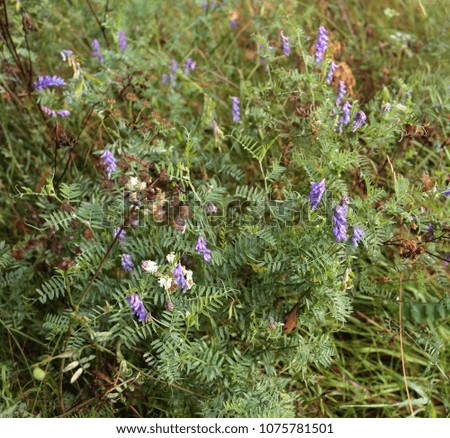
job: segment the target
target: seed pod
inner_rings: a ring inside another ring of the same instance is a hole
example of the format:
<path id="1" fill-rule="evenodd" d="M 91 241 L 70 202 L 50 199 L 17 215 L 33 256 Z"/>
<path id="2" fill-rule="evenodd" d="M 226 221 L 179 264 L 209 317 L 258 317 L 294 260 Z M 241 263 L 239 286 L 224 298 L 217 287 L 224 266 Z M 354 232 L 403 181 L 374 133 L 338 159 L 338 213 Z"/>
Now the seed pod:
<path id="1" fill-rule="evenodd" d="M 70 380 L 70 383 L 74 383 L 81 375 L 83 371 L 83 368 L 80 367 L 74 374 Z"/>

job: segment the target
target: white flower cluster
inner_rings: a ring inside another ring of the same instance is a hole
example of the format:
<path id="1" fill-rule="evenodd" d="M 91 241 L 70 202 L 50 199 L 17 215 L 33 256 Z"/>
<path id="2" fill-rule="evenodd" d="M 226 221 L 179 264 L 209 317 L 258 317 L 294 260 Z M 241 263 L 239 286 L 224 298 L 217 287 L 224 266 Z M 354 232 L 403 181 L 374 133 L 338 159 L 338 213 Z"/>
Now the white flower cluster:
<path id="1" fill-rule="evenodd" d="M 172 252 L 165 257 L 169 265 L 169 266 L 165 268 L 160 271 L 160 267 L 155 261 L 149 260 L 143 260 L 141 264 L 141 268 L 145 271 L 159 278 L 158 285 L 164 288 L 166 292 L 170 292 L 175 279 L 173 271 L 175 264 L 176 260 L 176 256 L 174 252 Z M 187 289 L 191 289 L 195 284 L 193 280 L 193 272 L 189 270 L 182 266 L 182 273 L 185 279 L 187 285 Z"/>

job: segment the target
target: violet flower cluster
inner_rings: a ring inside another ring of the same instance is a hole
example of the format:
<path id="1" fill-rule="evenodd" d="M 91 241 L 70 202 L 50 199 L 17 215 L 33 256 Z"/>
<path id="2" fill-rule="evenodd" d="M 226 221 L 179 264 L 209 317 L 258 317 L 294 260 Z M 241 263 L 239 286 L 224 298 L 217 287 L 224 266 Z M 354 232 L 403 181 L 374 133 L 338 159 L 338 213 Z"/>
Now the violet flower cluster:
<path id="1" fill-rule="evenodd" d="M 66 110 L 55 110 L 48 107 L 44 105 L 41 105 L 40 107 L 43 112 L 49 116 L 50 116 L 54 118 L 58 115 L 61 117 L 67 117 L 71 115 L 70 111 Z"/>
<path id="2" fill-rule="evenodd" d="M 238 98 L 239 97 L 234 96 L 230 99 L 232 99 L 232 117 L 234 122 L 239 122 L 240 120 L 240 102 Z"/>
<path id="3" fill-rule="evenodd" d="M 322 179 L 321 181 L 317 183 L 311 182 L 311 190 L 310 195 L 306 198 L 310 200 L 310 206 L 311 210 L 312 210 L 316 209 L 325 191 L 325 179 Z"/>
<path id="4" fill-rule="evenodd" d="M 195 249 L 198 253 L 203 255 L 204 259 L 207 263 L 211 261 L 211 250 L 206 247 L 206 243 L 205 239 L 201 236 L 199 236 L 197 242 L 195 246 Z"/>
<path id="5" fill-rule="evenodd" d="M 184 74 L 187 75 L 188 75 L 190 71 L 194 71 L 195 70 L 196 62 L 191 59 L 193 58 L 187 58 L 185 64 Z"/>
<path id="6" fill-rule="evenodd" d="M 93 56 L 97 56 L 98 60 L 102 63 L 104 62 L 104 58 L 100 53 L 100 45 L 97 39 L 93 39 L 91 42 L 91 45 L 93 49 L 91 53 Z"/>
<path id="7" fill-rule="evenodd" d="M 343 126 L 347 126 L 350 123 L 351 119 L 350 117 L 351 105 L 347 100 L 342 107 L 343 114 L 341 118 L 340 119 L 339 132 L 342 133 L 343 127 Z"/>
<path id="8" fill-rule="evenodd" d="M 46 75 L 48 76 L 39 76 L 38 79 L 33 85 L 36 90 L 40 91 L 46 88 L 48 88 L 54 86 L 62 86 L 66 85 L 66 82 L 61 78 L 55 75 L 53 76 Z"/>
<path id="9" fill-rule="evenodd" d="M 129 272 L 131 272 L 134 266 L 133 262 L 131 260 L 131 255 L 129 254 L 122 254 L 121 259 L 122 268 L 126 271 Z"/>
<path id="10" fill-rule="evenodd" d="M 101 163 L 106 169 L 107 174 L 109 179 L 111 178 L 111 174 L 115 171 L 117 170 L 116 160 L 113 155 L 109 150 L 105 150 L 101 156 L 100 155 Z"/>
<path id="11" fill-rule="evenodd" d="M 150 314 L 146 312 L 145 308 L 143 303 L 139 297 L 139 295 L 135 293 L 126 296 L 126 300 L 127 300 L 130 306 L 133 311 L 134 312 L 132 313 L 138 317 L 138 322 L 141 322 L 148 319 L 150 316 Z"/>
<path id="12" fill-rule="evenodd" d="M 315 59 L 316 63 L 318 63 L 323 60 L 325 51 L 326 51 L 328 44 L 328 31 L 322 26 L 319 27 L 317 42 L 316 43 L 316 48 Z"/>
<path id="13" fill-rule="evenodd" d="M 176 285 L 180 286 L 183 290 L 184 294 L 188 288 L 188 284 L 184 276 L 182 265 L 179 261 L 173 270 L 172 273 L 174 277 L 174 281 Z"/>
<path id="14" fill-rule="evenodd" d="M 118 37 L 118 43 L 120 51 L 122 52 L 126 49 L 127 45 L 126 36 L 124 32 L 120 30 L 116 33 Z"/>
<path id="15" fill-rule="evenodd" d="M 365 233 L 364 231 L 356 227 L 354 227 L 352 240 L 351 241 L 352 245 L 356 246 L 356 247 L 358 246 L 358 242 L 360 242 Z"/>
<path id="16" fill-rule="evenodd" d="M 280 33 L 281 36 L 283 52 L 286 57 L 289 57 L 290 53 L 289 37 L 286 37 L 283 32 L 282 30 Z"/>
<path id="17" fill-rule="evenodd" d="M 116 236 L 118 241 L 123 243 L 125 241 L 126 231 L 120 227 L 116 227 L 114 230 L 113 237 L 116 238 Z"/>
<path id="18" fill-rule="evenodd" d="M 336 99 L 336 106 L 340 106 L 341 101 L 344 96 L 346 92 L 346 87 L 345 83 L 341 80 L 339 83 L 339 87 Z"/>
<path id="19" fill-rule="evenodd" d="M 339 204 L 337 204 L 334 208 L 333 222 L 334 222 L 333 232 L 338 242 L 344 241 L 348 241 L 347 232 L 347 205 L 349 202 L 348 198 L 344 195 L 341 200 Z"/>

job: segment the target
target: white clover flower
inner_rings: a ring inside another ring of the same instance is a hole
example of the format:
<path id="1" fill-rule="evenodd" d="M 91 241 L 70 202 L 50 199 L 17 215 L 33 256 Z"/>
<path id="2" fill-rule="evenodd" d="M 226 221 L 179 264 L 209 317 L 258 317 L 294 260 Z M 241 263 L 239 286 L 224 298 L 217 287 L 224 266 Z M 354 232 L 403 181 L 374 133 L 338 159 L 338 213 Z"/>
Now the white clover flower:
<path id="1" fill-rule="evenodd" d="M 146 182 L 144 181 L 142 182 L 140 182 L 137 186 L 139 190 L 146 190 L 147 186 Z"/>
<path id="2" fill-rule="evenodd" d="M 133 188 L 137 187 L 140 183 L 140 182 L 139 178 L 135 177 L 130 177 L 129 182 L 128 180 L 128 185 L 132 188 Z"/>
<path id="3" fill-rule="evenodd" d="M 175 259 L 175 254 L 176 253 L 172 252 L 166 256 L 166 260 L 170 263 L 173 263 Z"/>
<path id="4" fill-rule="evenodd" d="M 172 278 L 167 276 L 164 276 L 159 279 L 159 285 L 165 289 L 167 291 L 169 291 L 171 287 L 172 283 Z"/>
<path id="5" fill-rule="evenodd" d="M 154 274 L 158 271 L 159 267 L 156 263 L 156 262 L 149 260 L 144 260 L 141 265 L 142 269 L 149 273 Z"/>

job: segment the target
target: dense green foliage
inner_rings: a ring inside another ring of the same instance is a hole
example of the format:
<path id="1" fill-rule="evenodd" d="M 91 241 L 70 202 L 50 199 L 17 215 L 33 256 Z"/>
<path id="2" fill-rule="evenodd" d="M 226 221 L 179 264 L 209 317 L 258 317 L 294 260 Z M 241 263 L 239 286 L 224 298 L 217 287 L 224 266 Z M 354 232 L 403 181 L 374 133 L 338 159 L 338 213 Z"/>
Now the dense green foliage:
<path id="1" fill-rule="evenodd" d="M 445 36 L 448 10 L 419 1 L 368 2 L 230 1 L 223 2 L 183 1 L 11 1 L 1 2 L 0 139 L 0 306 L 1 416 L 291 417 L 296 416 L 447 416 L 449 411 L 448 354 L 450 299 L 449 268 L 445 260 L 450 250 L 449 198 L 443 193 L 450 182 L 448 139 L 448 87 L 444 62 L 450 51 Z M 348 241 L 338 242 L 332 232 L 334 208 L 345 194 L 348 198 Z M 340 80 L 348 87 L 344 100 L 351 102 L 351 124 L 341 126 L 342 108 L 335 103 Z M 316 63 L 315 54 L 318 25 L 328 28 L 329 44 L 323 61 Z M 192 273 L 193 286 L 184 291 L 175 285 L 174 266 L 179 262 Z M 316 210 L 309 207 L 310 183 L 325 179 L 326 191 Z M 139 323 L 125 297 L 137 293 L 150 315 Z M 32 84 L 45 75 L 62 77 L 67 85 L 39 90 Z M 199 236 L 204 236 L 212 258 L 209 263 L 194 249 Z M 117 161 L 117 170 L 108 175 L 102 155 L 108 149 Z M 350 244 L 354 226 L 365 231 L 359 246 Z M 354 130 L 353 118 L 361 110 L 368 116 L 365 124 Z M 143 260 L 155 261 L 159 268 L 153 275 L 140 267 Z M 232 96 L 240 99 L 240 121 L 233 120 Z M 70 117 L 50 117 L 44 108 L 70 111 Z M 291 54 L 284 57 L 280 30 L 289 38 Z M 331 59 L 339 65 L 330 85 L 326 79 Z M 130 272 L 123 269 L 123 254 L 129 254 L 134 265 Z M 91 40 L 98 39 L 100 57 L 92 53 Z M 185 69 L 187 59 L 195 60 L 195 68 Z M 125 32 L 127 44 L 124 48 L 119 31 Z M 118 230 L 126 231 L 125 240 L 118 239 Z"/>

